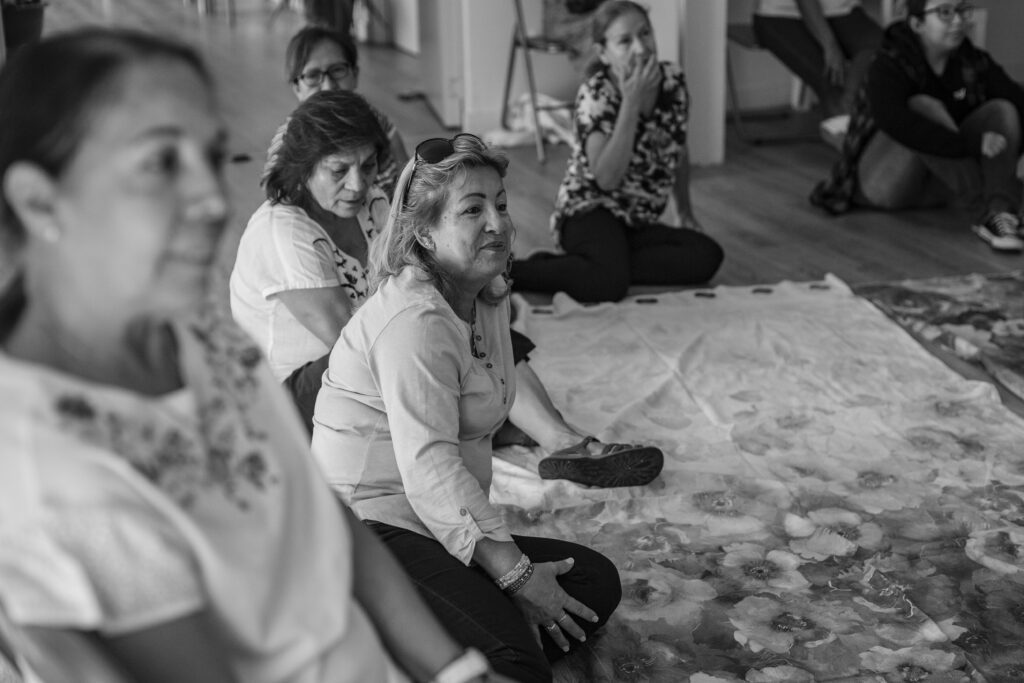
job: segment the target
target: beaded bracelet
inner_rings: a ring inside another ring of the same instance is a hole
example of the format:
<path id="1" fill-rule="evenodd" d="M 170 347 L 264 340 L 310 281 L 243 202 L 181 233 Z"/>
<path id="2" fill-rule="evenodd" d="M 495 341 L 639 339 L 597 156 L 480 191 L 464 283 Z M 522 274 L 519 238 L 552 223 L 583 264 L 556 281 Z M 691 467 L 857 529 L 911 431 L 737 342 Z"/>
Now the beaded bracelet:
<path id="1" fill-rule="evenodd" d="M 527 567 L 524 573 L 512 583 L 502 590 L 507 594 L 505 595 L 512 596 L 522 589 L 532 576 L 534 572 L 534 566 L 531 562 Z"/>
<path id="2" fill-rule="evenodd" d="M 530 559 L 524 553 L 517 562 L 514 567 L 502 576 L 495 580 L 495 582 L 501 590 L 504 590 L 510 585 L 516 581 L 526 572 L 528 567 L 532 566 Z"/>

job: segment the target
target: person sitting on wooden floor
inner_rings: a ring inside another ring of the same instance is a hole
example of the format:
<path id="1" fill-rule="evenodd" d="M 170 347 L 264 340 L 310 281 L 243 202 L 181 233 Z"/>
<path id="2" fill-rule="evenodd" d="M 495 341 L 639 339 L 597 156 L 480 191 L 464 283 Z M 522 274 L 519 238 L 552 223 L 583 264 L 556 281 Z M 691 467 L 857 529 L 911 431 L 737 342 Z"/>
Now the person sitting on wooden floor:
<path id="1" fill-rule="evenodd" d="M 973 7 L 965 3 L 954 4 L 946 0 L 907 0 L 907 18 L 890 26 L 858 97 L 842 153 L 829 178 L 815 186 L 810 202 L 832 213 L 841 213 L 856 205 L 882 209 L 900 209 L 942 205 L 952 200 L 964 205 L 974 214 L 972 230 L 995 250 L 1020 251 L 1024 246 L 1020 233 L 1022 116 L 1024 112 L 1024 91 L 987 52 L 976 47 L 966 35 Z"/>
<path id="2" fill-rule="evenodd" d="M 652 28 L 646 10 L 635 2 L 614 1 L 603 3 L 594 15 L 594 39 L 598 53 L 591 76 L 580 86 L 575 109 L 575 139 L 566 174 L 559 190 L 552 222 L 565 254 L 540 253 L 513 263 L 512 273 L 515 289 L 551 293 L 564 291 L 579 302 L 616 301 L 626 296 L 630 284 L 683 285 L 706 283 L 717 271 L 723 259 L 723 248 L 705 233 L 694 215 L 689 194 L 689 158 L 686 144 L 688 96 L 682 71 L 670 63 L 659 63 Z M 675 198 L 682 225 L 676 228 L 658 224 L 671 196 Z"/>

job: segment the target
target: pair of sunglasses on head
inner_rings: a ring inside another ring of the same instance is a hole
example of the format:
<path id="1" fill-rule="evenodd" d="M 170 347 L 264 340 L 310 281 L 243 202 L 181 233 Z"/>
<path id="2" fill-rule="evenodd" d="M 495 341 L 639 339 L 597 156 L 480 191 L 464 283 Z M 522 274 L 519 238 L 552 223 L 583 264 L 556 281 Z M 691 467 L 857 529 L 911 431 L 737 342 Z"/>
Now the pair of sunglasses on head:
<path id="1" fill-rule="evenodd" d="M 419 143 L 415 149 L 415 155 L 418 160 L 430 164 L 437 164 L 455 153 L 455 142 L 460 139 L 466 139 L 474 141 L 482 147 L 486 147 L 485 143 L 477 136 L 469 133 L 460 133 L 451 138 L 430 138 Z"/>

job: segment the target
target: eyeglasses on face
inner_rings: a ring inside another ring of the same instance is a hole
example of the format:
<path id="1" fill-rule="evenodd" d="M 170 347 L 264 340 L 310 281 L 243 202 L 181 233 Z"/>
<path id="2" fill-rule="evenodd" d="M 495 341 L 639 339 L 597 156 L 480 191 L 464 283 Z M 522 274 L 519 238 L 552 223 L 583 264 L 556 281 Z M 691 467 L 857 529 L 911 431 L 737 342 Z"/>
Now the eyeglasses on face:
<path id="1" fill-rule="evenodd" d="M 455 141 L 463 138 L 472 140 L 478 143 L 482 146 L 485 146 L 482 140 L 475 135 L 467 133 L 461 133 L 449 139 L 443 138 L 432 138 L 425 140 L 418 144 L 415 150 L 415 154 L 418 160 L 431 164 L 437 164 L 452 155 L 455 151 L 454 145 Z"/>
<path id="2" fill-rule="evenodd" d="M 350 76 L 355 70 L 353 66 L 347 63 L 338 63 L 328 66 L 325 70 L 315 69 L 311 69 L 300 74 L 296 81 L 300 81 L 309 87 L 318 87 L 326 76 L 336 83 Z"/>
<path id="3" fill-rule="evenodd" d="M 964 22 L 968 21 L 972 18 L 975 7 L 967 3 L 953 4 L 945 3 L 926 9 L 922 14 L 934 13 L 940 21 L 947 24 L 951 23 L 956 15 L 959 15 Z"/>

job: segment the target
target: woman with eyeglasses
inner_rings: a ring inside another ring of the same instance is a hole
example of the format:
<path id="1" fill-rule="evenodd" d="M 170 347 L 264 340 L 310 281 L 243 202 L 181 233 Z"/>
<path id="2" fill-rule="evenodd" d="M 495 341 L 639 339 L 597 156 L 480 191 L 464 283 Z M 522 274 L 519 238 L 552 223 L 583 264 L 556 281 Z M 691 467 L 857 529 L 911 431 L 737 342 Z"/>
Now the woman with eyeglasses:
<path id="1" fill-rule="evenodd" d="M 517 392 L 510 334 L 507 268 L 514 234 L 503 183 L 508 161 L 473 136 L 461 134 L 452 140 L 434 139 L 422 143 L 401 174 L 387 224 L 371 247 L 371 295 L 345 327 L 333 349 L 316 407 L 312 450 L 330 484 L 345 503 L 385 541 L 446 627 L 461 641 L 483 651 L 496 671 L 520 681 L 551 681 L 550 662 L 580 643 L 606 620 L 617 605 L 621 590 L 616 569 L 606 558 L 587 548 L 559 540 L 513 536 L 488 498 L 492 474 L 492 436 L 508 416 Z"/>
<path id="2" fill-rule="evenodd" d="M 559 189 L 552 223 L 564 254 L 538 253 L 513 263 L 512 273 L 516 289 L 552 293 L 562 291 L 583 302 L 616 301 L 625 297 L 631 284 L 674 286 L 701 284 L 713 278 L 723 260 L 723 250 L 715 240 L 705 234 L 692 209 L 689 186 L 689 158 L 686 142 L 689 101 L 683 73 L 675 64 L 658 62 L 656 43 L 647 10 L 636 2 L 614 0 L 601 4 L 591 19 L 597 58 L 577 95 L 574 115 L 575 137 L 565 176 Z M 677 228 L 659 223 L 672 196 L 682 223 Z"/>
<path id="3" fill-rule="evenodd" d="M 890 25 L 857 100 L 840 158 L 828 178 L 815 188 L 810 201 L 832 213 L 842 213 L 854 206 L 892 210 L 952 204 L 969 210 L 972 230 L 996 251 L 1020 251 L 1024 246 L 1020 236 L 1022 115 L 1024 111 L 1024 91 L 988 53 L 976 47 L 968 37 L 973 6 L 948 0 L 906 0 L 907 18 Z"/>
<path id="4" fill-rule="evenodd" d="M 314 93 L 331 90 L 355 91 L 358 85 L 359 68 L 357 47 L 351 35 L 320 26 L 308 26 L 299 30 L 290 41 L 286 53 L 286 68 L 289 82 L 300 104 Z M 408 156 L 401 134 L 390 120 L 382 113 L 374 109 L 389 143 L 379 162 L 374 184 L 390 198 L 393 193 L 399 169 L 407 162 Z M 267 160 L 263 173 L 264 183 L 279 151 L 288 122 L 284 122 L 275 133 L 267 152 Z"/>
<path id="5" fill-rule="evenodd" d="M 17 631 L 18 666 L 29 665 L 48 683 L 131 680 L 152 683 L 401 683 L 409 680 L 482 683 L 495 680 L 484 657 L 454 640 L 435 619 L 390 553 L 329 491 L 309 451 L 305 433 L 251 341 L 208 296 L 208 277 L 228 214 L 223 170 L 228 137 L 207 69 L 191 49 L 145 33 L 91 29 L 58 35 L 22 49 L 0 70 L 0 253 L 17 276 L 0 289 L 0 577 L 0 603 Z"/>

